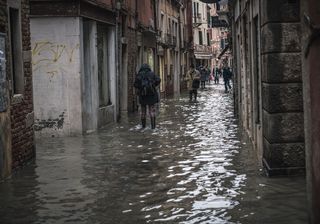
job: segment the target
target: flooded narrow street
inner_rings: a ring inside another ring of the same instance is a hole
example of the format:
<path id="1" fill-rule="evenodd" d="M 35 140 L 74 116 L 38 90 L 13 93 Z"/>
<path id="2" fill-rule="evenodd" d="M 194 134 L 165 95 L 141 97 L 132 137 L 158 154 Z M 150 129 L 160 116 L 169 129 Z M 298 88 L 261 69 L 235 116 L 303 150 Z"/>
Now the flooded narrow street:
<path id="1" fill-rule="evenodd" d="M 100 223 L 117 224 L 156 223 L 231 223 L 256 224 L 279 223 L 302 224 L 307 223 L 305 181 L 303 177 L 287 178 L 266 178 L 259 166 L 254 152 L 248 143 L 242 140 L 240 131 L 233 113 L 232 95 L 223 93 L 223 85 L 210 85 L 206 91 L 200 91 L 199 102 L 189 102 L 187 96 L 162 102 L 156 130 L 141 130 L 138 115 L 132 115 L 120 123 L 85 137 L 55 138 L 37 140 L 37 158 L 35 162 L 16 174 L 6 182 L 0 183 L 0 223 L 73 223 L 80 224 L 85 223 L 96 224 Z"/>

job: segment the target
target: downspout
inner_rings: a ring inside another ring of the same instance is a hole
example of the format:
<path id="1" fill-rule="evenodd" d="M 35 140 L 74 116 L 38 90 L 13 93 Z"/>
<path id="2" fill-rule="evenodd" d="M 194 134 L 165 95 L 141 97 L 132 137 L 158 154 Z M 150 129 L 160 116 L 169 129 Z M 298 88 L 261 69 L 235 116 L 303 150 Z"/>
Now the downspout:
<path id="1" fill-rule="evenodd" d="M 120 120 L 121 116 L 120 109 L 121 102 L 120 96 L 121 80 L 120 67 L 120 63 L 121 51 L 119 42 L 121 39 L 119 33 L 120 30 L 119 25 L 120 18 L 121 2 L 118 0 L 115 4 L 116 14 L 116 18 L 115 37 L 115 46 L 116 52 L 115 50 L 116 64 L 116 90 L 117 104 L 115 109 L 116 111 L 115 118 L 117 122 Z"/>
<path id="2" fill-rule="evenodd" d="M 158 34 L 158 22 L 157 13 L 156 9 L 157 11 L 156 2 L 158 1 L 154 0 L 153 1 L 153 6 L 154 20 L 155 34 L 156 42 L 154 56 L 155 60 L 154 67 L 155 65 L 154 70 L 158 72 L 155 73 L 159 74 L 158 53 L 158 44 L 157 40 Z"/>
<path id="3" fill-rule="evenodd" d="M 182 60 L 181 50 L 182 42 L 182 30 L 183 32 L 181 21 L 182 9 L 182 5 L 180 2 L 179 10 L 178 25 L 179 23 L 178 44 L 178 57 L 179 65 L 178 72 L 179 70 L 178 79 L 178 93 L 180 96 L 181 92 L 181 78 L 182 68 L 181 70 Z M 182 76 L 183 78 L 183 73 Z"/>

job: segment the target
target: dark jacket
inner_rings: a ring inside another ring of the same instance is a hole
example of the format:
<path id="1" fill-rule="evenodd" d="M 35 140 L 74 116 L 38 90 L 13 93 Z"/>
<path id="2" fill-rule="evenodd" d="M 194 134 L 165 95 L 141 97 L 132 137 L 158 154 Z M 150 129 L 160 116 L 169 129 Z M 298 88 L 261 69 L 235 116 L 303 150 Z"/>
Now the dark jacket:
<path id="1" fill-rule="evenodd" d="M 232 73 L 228 68 L 224 68 L 222 74 L 223 72 L 222 76 L 223 74 L 223 79 L 226 81 L 230 80 L 232 77 Z"/>
<path id="2" fill-rule="evenodd" d="M 140 69 L 135 79 L 134 86 L 137 90 L 139 97 L 139 103 L 142 105 L 153 105 L 159 102 L 159 95 L 157 90 L 157 86 L 159 86 L 161 79 L 153 72 L 152 71 L 149 65 L 145 64 L 143 64 Z M 141 92 L 142 91 L 141 89 L 142 81 L 146 76 L 150 81 L 151 82 L 154 89 L 155 90 L 153 94 L 147 95 L 142 95 Z"/>
<path id="3" fill-rule="evenodd" d="M 206 81 L 207 79 L 207 72 L 205 68 L 201 68 L 200 73 L 201 75 L 200 80 L 202 81 Z"/>

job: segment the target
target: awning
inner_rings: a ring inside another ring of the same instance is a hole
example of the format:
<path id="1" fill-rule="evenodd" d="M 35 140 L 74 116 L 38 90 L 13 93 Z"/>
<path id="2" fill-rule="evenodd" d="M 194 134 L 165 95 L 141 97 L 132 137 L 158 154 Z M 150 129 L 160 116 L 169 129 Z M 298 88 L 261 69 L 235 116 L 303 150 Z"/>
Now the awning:
<path id="1" fill-rule="evenodd" d="M 222 59 L 221 58 L 229 48 L 229 45 L 226 45 L 226 46 L 220 54 L 219 53 L 218 59 Z"/>

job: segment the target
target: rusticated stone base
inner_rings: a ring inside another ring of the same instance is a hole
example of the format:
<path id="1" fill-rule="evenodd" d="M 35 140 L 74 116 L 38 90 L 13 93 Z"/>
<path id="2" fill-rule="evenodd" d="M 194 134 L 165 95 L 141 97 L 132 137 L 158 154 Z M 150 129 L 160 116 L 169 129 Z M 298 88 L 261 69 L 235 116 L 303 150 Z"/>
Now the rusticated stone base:
<path id="1" fill-rule="evenodd" d="M 268 177 L 281 176 L 296 176 L 305 175 L 305 167 L 291 167 L 275 168 L 271 168 L 266 160 L 263 157 L 263 165 L 265 172 Z"/>
<path id="2" fill-rule="evenodd" d="M 299 143 L 279 143 L 273 144 L 269 143 L 265 138 L 264 140 L 264 147 L 263 160 L 263 164 L 268 176 L 281 175 L 299 175 L 304 174 L 305 166 L 305 147 L 303 142 Z"/>

